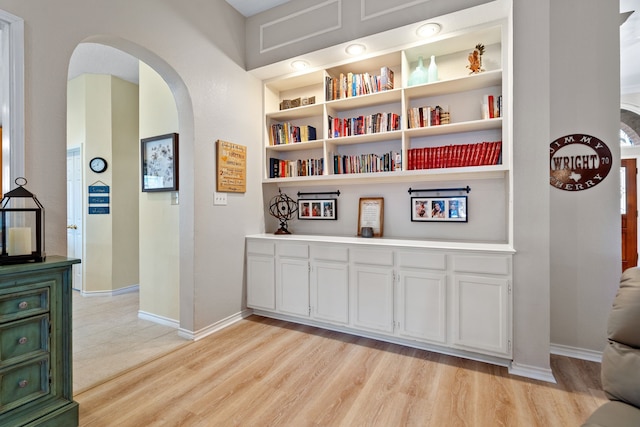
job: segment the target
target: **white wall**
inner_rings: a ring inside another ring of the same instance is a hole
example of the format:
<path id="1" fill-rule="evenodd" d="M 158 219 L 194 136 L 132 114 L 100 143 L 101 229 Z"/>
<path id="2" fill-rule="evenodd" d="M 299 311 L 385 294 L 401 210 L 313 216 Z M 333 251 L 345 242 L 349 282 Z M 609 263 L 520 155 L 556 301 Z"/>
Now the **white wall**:
<path id="1" fill-rule="evenodd" d="M 260 83 L 243 70 L 244 18 L 223 0 L 182 2 L 173 0 L 99 1 L 62 0 L 54 4 L 33 4 L 15 0 L 0 0 L 0 8 L 25 19 L 26 117 L 26 172 L 29 179 L 29 189 L 36 194 L 47 210 L 47 254 L 66 254 L 66 106 L 67 72 L 70 57 L 77 44 L 83 41 L 103 42 L 135 55 L 151 66 L 165 78 L 177 101 L 181 135 L 180 168 L 183 172 L 180 184 L 180 325 L 187 331 L 197 331 L 240 312 L 244 305 L 244 235 L 259 232 L 263 229 L 262 197 L 259 174 L 260 156 Z M 248 146 L 247 193 L 230 196 L 228 207 L 212 207 L 215 178 L 214 143 L 218 138 Z"/>
<path id="2" fill-rule="evenodd" d="M 551 121 L 551 139 L 574 133 L 582 133 L 595 136 L 607 144 L 613 155 L 614 160 L 610 174 L 602 183 L 586 191 L 570 192 L 552 188 L 550 193 L 551 223 L 551 342 L 566 347 L 602 351 L 606 343 L 606 324 L 612 301 L 618 286 L 621 270 L 621 230 L 619 206 L 620 164 L 619 128 L 620 124 L 619 7 L 617 2 L 603 2 L 596 0 L 565 0 L 551 2 Z"/>
<path id="3" fill-rule="evenodd" d="M 180 299 L 179 206 L 172 203 L 172 192 L 143 192 L 139 192 L 139 219 L 140 241 L 139 249 L 140 263 L 140 311 L 149 314 L 178 322 L 180 317 Z M 175 101 L 170 89 L 161 76 L 141 61 L 139 67 L 140 109 L 140 139 L 172 133 L 179 133 L 178 114 Z M 141 163 L 139 150 L 136 156 L 138 160 L 136 167 L 139 172 Z M 140 176 L 138 176 L 138 189 L 140 189 Z M 178 154 L 181 149 L 178 143 Z"/>
<path id="4" fill-rule="evenodd" d="M 83 273 L 83 292 L 109 292 L 138 283 L 138 251 L 137 202 L 137 194 L 134 189 L 137 175 L 131 167 L 131 159 L 137 156 L 138 114 L 138 85 L 107 75 L 92 75 L 81 75 L 68 83 L 67 124 L 67 146 L 72 147 L 83 147 L 83 199 L 85 204 L 88 196 L 87 187 L 97 183 L 110 186 L 110 214 L 88 215 L 85 205 L 84 216 L 83 239 L 85 243 L 85 253 Z M 105 158 L 109 166 L 103 174 L 94 173 L 88 167 L 89 160 L 97 156 Z"/>
<path id="5" fill-rule="evenodd" d="M 103 41 L 138 56 L 165 77 L 177 100 L 181 137 L 181 169 L 194 171 L 181 176 L 180 206 L 181 288 L 181 327 L 195 332 L 242 310 L 244 292 L 243 261 L 243 235 L 262 231 L 264 214 L 260 180 L 261 162 L 261 132 L 260 83 L 242 70 L 244 20 L 223 1 L 138 0 L 133 7 L 129 1 L 66 0 L 34 6 L 20 0 L 0 0 L 0 7 L 25 19 L 26 57 L 27 170 L 31 188 L 47 208 L 47 245 L 59 253 L 65 253 L 64 124 L 66 69 L 72 49 L 82 40 Z M 514 237 L 517 253 L 514 268 L 515 358 L 522 366 L 547 367 L 550 332 L 555 343 L 599 351 L 604 344 L 604 313 L 610 309 L 610 295 L 619 275 L 619 217 L 600 207 L 617 197 L 617 179 L 613 175 L 597 188 L 581 192 L 578 197 L 550 194 L 548 179 L 548 147 L 553 138 L 572 132 L 591 133 L 606 141 L 617 141 L 619 101 L 617 49 L 610 48 L 618 45 L 618 5 L 614 2 L 563 0 L 514 3 L 514 92 L 513 131 L 515 166 Z M 230 195 L 228 207 L 213 207 L 211 198 L 215 185 L 215 140 L 222 139 L 248 146 L 247 193 Z M 464 1 L 449 1 L 446 6 L 454 10 Z M 554 303 L 553 323 L 550 314 L 550 298 Z M 414 17 L 406 16 L 403 22 L 413 22 Z M 561 89 L 562 97 L 551 90 Z"/>

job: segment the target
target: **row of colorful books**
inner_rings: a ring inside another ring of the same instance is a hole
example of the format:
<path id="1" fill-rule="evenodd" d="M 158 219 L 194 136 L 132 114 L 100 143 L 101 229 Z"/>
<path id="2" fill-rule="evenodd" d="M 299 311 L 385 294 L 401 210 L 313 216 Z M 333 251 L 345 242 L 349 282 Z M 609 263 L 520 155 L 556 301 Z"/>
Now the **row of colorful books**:
<path id="1" fill-rule="evenodd" d="M 333 174 L 339 174 L 366 173 L 381 172 L 386 172 L 402 170 L 402 157 L 400 153 L 394 152 L 389 152 L 381 155 L 375 154 L 347 155 L 342 155 L 334 153 L 329 156 L 333 158 Z"/>
<path id="2" fill-rule="evenodd" d="M 286 160 L 275 158 L 269 158 L 269 178 L 280 178 L 306 176 L 316 176 L 323 175 L 324 169 L 324 159 L 308 159 Z"/>
<path id="3" fill-rule="evenodd" d="M 296 126 L 290 123 L 278 123 L 270 126 L 270 134 L 269 132 L 270 145 L 290 144 L 291 143 L 306 142 L 316 140 L 316 128 L 312 126 Z"/>
<path id="4" fill-rule="evenodd" d="M 337 77 L 333 77 L 327 76 L 325 84 L 326 94 L 326 101 L 342 99 L 394 89 L 394 72 L 387 66 L 381 68 L 380 75 L 376 75 L 367 73 L 358 74 L 350 73 L 342 73 Z"/>
<path id="5" fill-rule="evenodd" d="M 428 106 L 423 106 L 421 107 L 415 107 L 408 109 L 407 113 L 408 119 L 408 128 L 418 128 L 446 124 L 450 124 L 450 113 L 438 105 L 434 107 Z"/>
<path id="6" fill-rule="evenodd" d="M 401 123 L 400 122 L 401 118 L 398 114 L 392 113 L 378 113 L 370 115 L 349 118 L 340 118 L 328 116 L 329 134 L 332 139 L 333 138 L 376 133 L 400 130 Z"/>
<path id="7" fill-rule="evenodd" d="M 407 151 L 408 170 L 460 167 L 491 165 L 501 164 L 501 153 L 502 141 L 494 141 L 469 144 L 463 144 L 434 147 L 414 148 Z"/>

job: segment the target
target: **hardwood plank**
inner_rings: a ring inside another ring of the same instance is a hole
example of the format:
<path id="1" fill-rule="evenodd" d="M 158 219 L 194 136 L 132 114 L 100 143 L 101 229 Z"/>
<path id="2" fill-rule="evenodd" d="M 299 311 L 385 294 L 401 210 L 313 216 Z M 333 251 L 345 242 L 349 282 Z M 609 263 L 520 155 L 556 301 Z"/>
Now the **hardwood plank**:
<path id="1" fill-rule="evenodd" d="M 80 404 L 80 426 L 122 426 L 264 426 L 522 426 L 580 425 L 596 408 L 606 401 L 600 387 L 599 364 L 552 355 L 552 368 L 559 384 L 551 384 L 509 375 L 506 368 L 287 322 L 253 316 L 197 342 L 193 342 L 149 363 L 74 396 Z"/>

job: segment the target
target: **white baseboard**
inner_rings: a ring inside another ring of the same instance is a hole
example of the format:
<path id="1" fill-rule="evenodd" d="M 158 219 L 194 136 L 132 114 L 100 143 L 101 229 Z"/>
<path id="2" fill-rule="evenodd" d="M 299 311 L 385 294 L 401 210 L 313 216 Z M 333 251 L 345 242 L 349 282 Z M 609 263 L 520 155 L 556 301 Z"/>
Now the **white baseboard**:
<path id="1" fill-rule="evenodd" d="M 138 318 L 143 320 L 147 320 L 152 322 L 177 329 L 179 329 L 179 321 L 165 317 L 146 312 L 139 310 L 138 313 Z"/>
<path id="2" fill-rule="evenodd" d="M 135 284 L 137 285 L 132 285 L 114 290 L 96 291 L 79 291 L 83 297 L 106 296 L 114 296 L 119 295 L 136 292 L 139 292 L 139 285 Z"/>
<path id="3" fill-rule="evenodd" d="M 187 339 L 196 341 L 225 328 L 241 320 L 250 316 L 253 312 L 252 310 L 245 310 L 235 314 L 219 321 L 207 327 L 194 332 L 180 328 L 178 334 L 179 336 Z"/>
<path id="4" fill-rule="evenodd" d="M 602 352 L 591 350 L 573 347 L 557 344 L 550 344 L 550 353 L 553 354 L 584 360 L 601 363 L 602 359 Z"/>
<path id="5" fill-rule="evenodd" d="M 517 362 L 513 362 L 509 368 L 509 373 L 511 374 L 552 383 L 557 383 L 557 382 L 551 370 L 552 369 L 544 369 L 539 367 L 521 364 L 518 364 Z"/>

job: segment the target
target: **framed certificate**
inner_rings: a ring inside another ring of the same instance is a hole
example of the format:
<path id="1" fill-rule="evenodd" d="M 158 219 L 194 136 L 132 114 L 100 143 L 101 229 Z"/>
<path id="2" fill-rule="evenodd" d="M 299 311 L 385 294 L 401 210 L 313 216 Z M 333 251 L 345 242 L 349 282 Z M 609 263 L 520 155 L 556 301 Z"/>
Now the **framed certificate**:
<path id="1" fill-rule="evenodd" d="M 383 233 L 384 205 L 384 200 L 381 196 L 377 198 L 360 198 L 359 203 L 358 228 L 357 233 L 358 237 L 362 235 L 361 231 L 363 227 L 371 227 L 373 231 L 373 237 L 382 237 Z"/>

